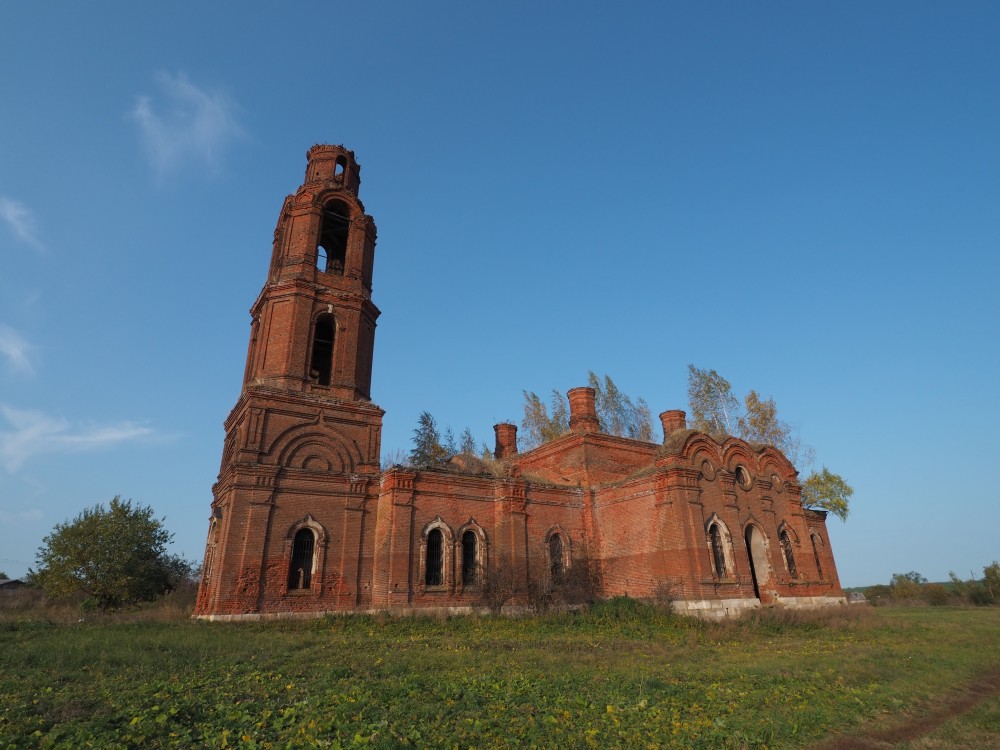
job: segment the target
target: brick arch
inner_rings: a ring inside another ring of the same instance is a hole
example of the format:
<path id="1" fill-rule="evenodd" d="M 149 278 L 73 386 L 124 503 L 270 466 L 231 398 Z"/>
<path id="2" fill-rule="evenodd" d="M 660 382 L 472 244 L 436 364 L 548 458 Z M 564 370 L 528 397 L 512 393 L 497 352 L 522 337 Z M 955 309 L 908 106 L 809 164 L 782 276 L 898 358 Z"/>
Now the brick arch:
<path id="1" fill-rule="evenodd" d="M 779 539 L 782 532 L 787 532 L 791 540 L 795 545 L 799 545 L 800 543 L 799 535 L 793 527 L 788 521 L 783 519 L 779 524 L 777 528 Z"/>
<path id="2" fill-rule="evenodd" d="M 767 525 L 758 518 L 752 511 L 747 518 L 742 523 L 741 529 L 744 534 L 749 526 L 755 526 L 762 534 Z"/>
<path id="3" fill-rule="evenodd" d="M 692 432 L 683 445 L 681 449 L 681 455 L 693 463 L 696 461 L 700 464 L 701 460 L 707 459 L 712 461 L 717 465 L 721 463 L 722 457 L 719 448 L 719 444 L 705 433 Z"/>
<path id="4" fill-rule="evenodd" d="M 758 464 L 761 475 L 767 477 L 774 473 L 784 480 L 795 477 L 797 472 L 794 466 L 782 452 L 772 446 L 766 446 L 758 451 Z"/>
<path id="5" fill-rule="evenodd" d="M 337 200 L 348 206 L 351 214 L 350 218 L 353 220 L 359 213 L 363 215 L 364 211 L 359 199 L 350 191 L 345 191 L 341 185 L 322 189 L 316 192 L 311 194 L 311 200 L 309 204 L 309 209 L 317 211 L 322 211 L 323 207 L 331 200 Z"/>
<path id="6" fill-rule="evenodd" d="M 422 540 L 426 541 L 427 537 L 432 530 L 437 529 L 441 529 L 445 542 L 450 543 L 454 542 L 454 535 L 449 525 L 438 515 L 431 521 L 425 525 L 421 533 Z"/>
<path id="7" fill-rule="evenodd" d="M 468 521 L 460 527 L 455 536 L 456 543 L 460 541 L 465 532 L 470 530 L 475 533 L 485 549 L 488 542 L 486 531 L 472 516 Z M 441 520 L 439 516 L 437 520 Z M 431 530 L 428 527 L 427 531 Z"/>
<path id="8" fill-rule="evenodd" d="M 702 476 L 707 480 L 714 480 L 716 473 L 722 464 L 722 456 L 720 452 L 718 443 L 704 433 L 692 432 L 683 445 L 681 454 L 692 468 L 702 472 Z"/>
<path id="9" fill-rule="evenodd" d="M 727 471 L 734 472 L 737 466 L 741 464 L 749 471 L 755 475 L 760 473 L 758 457 L 750 446 L 744 441 L 737 438 L 729 438 L 722 446 L 722 464 Z"/>
<path id="10" fill-rule="evenodd" d="M 307 515 L 290 525 L 285 534 L 285 540 L 286 544 L 290 544 L 298 532 L 304 528 L 308 528 L 312 530 L 316 538 L 316 544 L 324 546 L 327 544 L 327 534 L 324 526 L 314 519 L 311 514 L 305 514 Z"/>
<path id="11" fill-rule="evenodd" d="M 354 471 L 357 464 L 361 463 L 362 457 L 360 451 L 356 445 L 339 432 L 324 423 L 315 423 L 291 428 L 276 437 L 266 452 L 276 466 L 325 472 L 349 473 Z"/>

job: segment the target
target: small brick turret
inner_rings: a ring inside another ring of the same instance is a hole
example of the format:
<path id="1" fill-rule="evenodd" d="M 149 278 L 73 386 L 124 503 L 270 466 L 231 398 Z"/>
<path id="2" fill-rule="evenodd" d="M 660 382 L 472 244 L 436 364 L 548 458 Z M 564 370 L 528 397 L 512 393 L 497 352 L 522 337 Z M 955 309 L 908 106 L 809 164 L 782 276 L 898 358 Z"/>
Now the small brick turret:
<path id="1" fill-rule="evenodd" d="M 494 455 L 495 459 L 504 459 L 518 454 L 517 441 L 517 426 L 510 423 L 501 423 L 494 425 L 496 440 Z"/>
<path id="2" fill-rule="evenodd" d="M 332 183 L 342 186 L 352 193 L 357 194 L 360 186 L 360 166 L 355 159 L 354 152 L 339 145 L 316 144 L 307 153 L 308 161 L 305 178 L 305 183 L 325 182 Z"/>
<path id="3" fill-rule="evenodd" d="M 581 433 L 593 433 L 600 432 L 600 424 L 597 416 L 595 403 L 596 393 L 594 389 L 589 387 L 578 387 L 567 391 L 570 407 L 570 431 Z"/>
<path id="4" fill-rule="evenodd" d="M 663 430 L 664 440 L 672 433 L 678 430 L 683 430 L 687 428 L 685 410 L 675 410 L 663 411 L 659 416 Z"/>

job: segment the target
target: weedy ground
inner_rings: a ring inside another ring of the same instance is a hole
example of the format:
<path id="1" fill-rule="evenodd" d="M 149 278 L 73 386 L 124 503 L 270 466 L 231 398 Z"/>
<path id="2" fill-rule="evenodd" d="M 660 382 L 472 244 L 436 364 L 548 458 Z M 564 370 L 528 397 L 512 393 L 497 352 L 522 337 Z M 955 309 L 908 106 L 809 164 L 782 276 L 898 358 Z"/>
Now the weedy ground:
<path id="1" fill-rule="evenodd" d="M 103 617 L 31 611 L 0 613 L 0 748 L 55 747 L 145 748 L 450 747 L 791 748 L 955 748 L 1000 746 L 1000 609 L 845 607 L 822 613 L 761 612 L 739 621 L 711 624 L 680 618 L 629 599 L 617 599 L 578 612 L 519 618 L 465 617 L 446 619 L 339 616 L 307 621 L 226 624 L 189 621 L 182 607 Z"/>

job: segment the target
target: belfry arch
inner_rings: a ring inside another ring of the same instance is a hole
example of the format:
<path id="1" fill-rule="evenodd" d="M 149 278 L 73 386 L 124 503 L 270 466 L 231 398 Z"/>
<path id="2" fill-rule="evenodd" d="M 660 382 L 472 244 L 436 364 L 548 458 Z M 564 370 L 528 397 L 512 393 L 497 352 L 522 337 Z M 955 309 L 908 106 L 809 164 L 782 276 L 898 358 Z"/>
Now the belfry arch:
<path id="1" fill-rule="evenodd" d="M 351 225 L 351 210 L 347 203 L 338 199 L 331 199 L 325 203 L 322 210 L 320 235 L 317 245 L 317 269 L 326 273 L 343 276 L 347 261 L 348 243 Z M 342 165 L 337 165 L 342 171 Z"/>

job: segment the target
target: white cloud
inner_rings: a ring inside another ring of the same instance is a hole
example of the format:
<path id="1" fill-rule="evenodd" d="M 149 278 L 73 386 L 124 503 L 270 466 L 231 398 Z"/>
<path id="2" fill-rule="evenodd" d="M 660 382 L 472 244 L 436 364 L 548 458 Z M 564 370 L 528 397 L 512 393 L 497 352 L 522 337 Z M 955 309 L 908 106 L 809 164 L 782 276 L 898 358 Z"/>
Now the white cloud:
<path id="1" fill-rule="evenodd" d="M 15 472 L 28 460 L 39 455 L 84 451 L 153 436 L 153 429 L 131 422 L 125 422 L 109 425 L 90 425 L 74 426 L 65 420 L 51 417 L 39 411 L 17 409 L 0 404 L 0 412 L 10 429 L 0 430 L 0 462 L 8 472 Z"/>
<path id="2" fill-rule="evenodd" d="M 243 130 L 235 118 L 235 106 L 223 93 L 206 91 L 191 83 L 182 72 L 174 76 L 163 73 L 156 76 L 166 103 L 155 107 L 153 97 L 141 95 L 130 114 L 138 124 L 149 157 L 160 177 L 187 161 L 197 161 L 213 168 L 217 166 L 222 153 L 232 140 L 243 135 Z"/>
<path id="3" fill-rule="evenodd" d="M 38 236 L 38 232 L 33 212 L 23 203 L 0 195 L 0 217 L 20 240 L 37 248 L 41 248 L 42 244 Z"/>
<path id="4" fill-rule="evenodd" d="M 23 374 L 33 374 L 34 368 L 31 359 L 32 346 L 15 331 L 0 322 L 0 356 L 5 357 L 12 369 Z"/>

